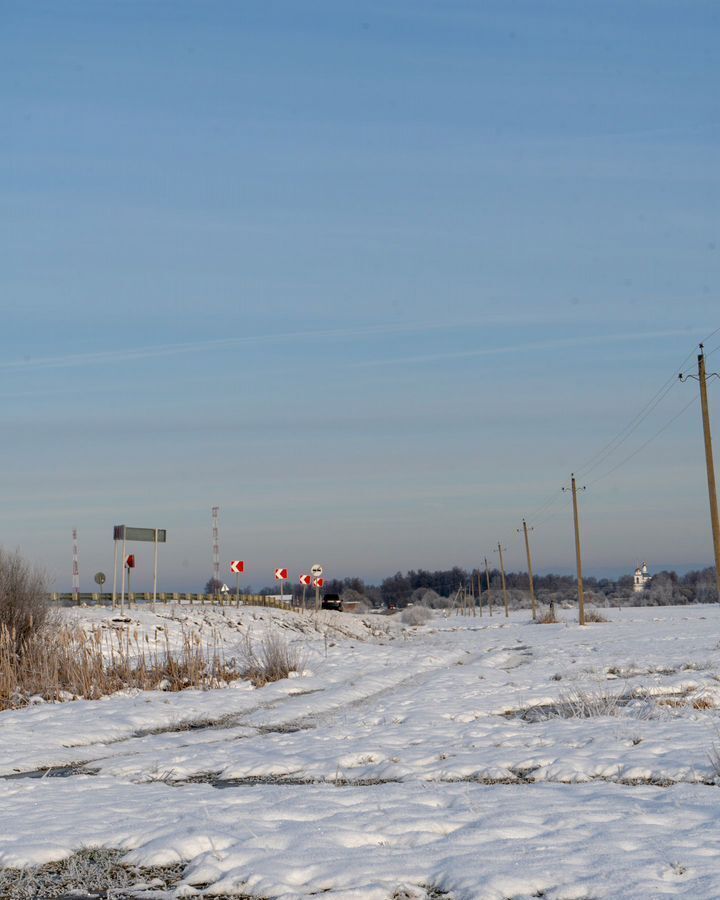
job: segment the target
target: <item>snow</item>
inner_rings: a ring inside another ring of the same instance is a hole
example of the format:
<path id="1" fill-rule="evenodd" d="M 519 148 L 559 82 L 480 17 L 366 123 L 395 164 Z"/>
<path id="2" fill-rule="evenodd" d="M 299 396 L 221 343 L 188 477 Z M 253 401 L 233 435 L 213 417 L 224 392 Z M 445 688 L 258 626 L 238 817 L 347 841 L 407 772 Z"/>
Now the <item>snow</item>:
<path id="1" fill-rule="evenodd" d="M 182 884 L 167 897 L 238 895 L 295 900 L 321 893 L 332 900 L 420 900 L 443 891 L 456 900 L 635 898 L 682 896 L 696 900 L 720 896 L 718 780 L 710 755 L 720 740 L 720 655 L 716 607 L 604 610 L 610 622 L 579 628 L 570 610 L 561 625 L 533 625 L 527 612 L 479 618 L 437 614 L 425 627 L 405 627 L 396 618 L 332 613 L 302 615 L 273 609 L 168 608 L 131 610 L 131 623 L 111 623 L 111 612 L 97 608 L 67 611 L 84 627 L 125 627 L 133 633 L 179 647 L 189 629 L 231 659 L 249 631 L 256 638 L 273 628 L 302 649 L 305 662 L 298 676 L 257 689 L 242 680 L 211 691 L 127 692 L 99 700 L 37 705 L 0 714 L 0 801 L 3 811 L 0 866 L 28 866 L 62 858 L 87 845 L 127 850 L 127 861 L 143 866 L 186 862 Z M 587 695 L 610 695 L 609 715 L 566 718 L 568 701 Z"/>

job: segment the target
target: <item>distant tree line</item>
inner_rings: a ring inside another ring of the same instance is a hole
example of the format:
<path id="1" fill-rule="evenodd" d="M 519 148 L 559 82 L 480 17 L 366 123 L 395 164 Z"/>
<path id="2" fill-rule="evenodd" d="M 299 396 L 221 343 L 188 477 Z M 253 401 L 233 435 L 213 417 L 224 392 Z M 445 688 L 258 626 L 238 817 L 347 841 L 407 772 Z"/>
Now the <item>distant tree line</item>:
<path id="1" fill-rule="evenodd" d="M 459 587 L 478 589 L 478 579 L 483 594 L 487 589 L 486 572 L 454 567 L 446 570 L 411 570 L 406 573 L 399 572 L 386 578 L 378 585 L 371 585 L 356 577 L 326 580 L 322 593 L 338 593 L 346 601 L 364 603 L 369 607 L 394 607 L 399 609 L 417 603 L 439 607 L 447 606 Z M 589 603 L 617 605 L 676 605 L 718 602 L 714 568 L 709 567 L 679 575 L 673 571 L 662 571 L 655 574 L 643 592 L 633 592 L 633 575 L 624 575 L 617 579 L 586 577 L 583 583 Z M 577 580 L 570 575 L 535 575 L 534 584 L 537 597 L 541 603 L 571 603 L 577 598 Z M 521 572 L 506 572 L 506 586 L 511 607 L 529 606 L 530 600 L 528 575 Z M 499 569 L 491 569 L 489 573 L 494 602 L 501 603 L 501 575 Z M 302 587 L 298 585 L 287 586 L 297 600 L 302 596 Z M 258 593 L 277 594 L 279 589 L 277 584 L 260 589 Z M 314 597 L 314 588 L 307 588 L 307 598 Z"/>

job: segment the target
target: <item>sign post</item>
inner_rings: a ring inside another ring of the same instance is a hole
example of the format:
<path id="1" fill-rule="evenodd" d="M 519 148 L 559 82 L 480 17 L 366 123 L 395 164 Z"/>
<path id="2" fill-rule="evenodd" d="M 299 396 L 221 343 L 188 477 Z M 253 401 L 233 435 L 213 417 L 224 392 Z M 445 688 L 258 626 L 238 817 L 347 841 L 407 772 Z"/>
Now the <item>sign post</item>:
<path id="1" fill-rule="evenodd" d="M 280 581 L 281 600 L 281 604 L 285 605 L 284 604 L 284 583 L 288 576 L 288 570 L 285 568 L 276 568 L 275 573 L 275 579 Z"/>
<path id="2" fill-rule="evenodd" d="M 117 569 L 118 542 L 122 541 L 121 614 L 124 615 L 126 552 L 126 541 L 154 542 L 154 569 L 153 592 L 153 608 L 154 610 L 157 593 L 158 543 L 166 543 L 166 529 L 132 527 L 124 525 L 117 525 L 113 527 L 114 553 L 113 598 L 113 609 L 116 603 Z M 130 579 L 128 570 L 128 594 L 130 591 Z"/>
<path id="3" fill-rule="evenodd" d="M 320 608 L 320 587 L 322 583 L 319 586 L 318 581 L 323 573 L 323 567 L 319 564 L 314 564 L 311 568 L 311 573 L 314 579 L 313 583 L 316 589 L 315 598 L 315 607 L 316 613 Z"/>
<path id="4" fill-rule="evenodd" d="M 131 603 L 131 571 L 135 566 L 135 558 L 134 554 L 129 554 L 125 561 L 125 565 L 127 569 L 128 589 L 128 602 Z"/>
<path id="5" fill-rule="evenodd" d="M 117 571 L 117 566 L 118 544 L 117 538 L 114 538 L 114 571 L 113 578 L 112 601 L 112 609 L 115 609 L 116 603 Z"/>
<path id="6" fill-rule="evenodd" d="M 123 527 L 122 548 L 122 571 L 121 594 L 121 600 L 120 611 L 121 617 L 124 617 L 125 584 L 126 562 L 126 547 L 125 530 Z"/>
<path id="7" fill-rule="evenodd" d="M 306 592 L 307 586 L 311 585 L 311 576 L 305 574 L 301 574 L 299 578 L 300 583 L 303 587 L 302 598 L 302 611 L 304 612 L 306 608 Z"/>
<path id="8" fill-rule="evenodd" d="M 155 610 L 155 606 L 157 593 L 157 581 L 158 559 L 158 529 L 154 528 L 154 564 L 153 587 L 153 592 L 152 609 Z"/>
<path id="9" fill-rule="evenodd" d="M 232 560 L 230 566 L 230 571 L 236 574 L 236 604 L 239 608 L 239 591 L 240 573 L 244 573 L 244 561 L 240 560 Z"/>

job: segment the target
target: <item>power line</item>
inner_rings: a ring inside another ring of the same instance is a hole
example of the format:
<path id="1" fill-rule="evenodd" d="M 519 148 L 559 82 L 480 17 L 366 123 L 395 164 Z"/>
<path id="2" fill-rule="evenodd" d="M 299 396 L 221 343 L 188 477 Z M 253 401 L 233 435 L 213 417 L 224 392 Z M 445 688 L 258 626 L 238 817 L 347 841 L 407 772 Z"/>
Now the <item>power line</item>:
<path id="1" fill-rule="evenodd" d="M 670 419 L 650 438 L 628 456 L 609 470 L 589 483 L 592 485 L 604 479 L 618 470 L 637 455 L 658 437 L 688 409 L 698 400 L 696 395 L 677 413 Z"/>
<path id="2" fill-rule="evenodd" d="M 527 515 L 527 519 L 531 520 L 558 500 L 562 493 L 561 489 L 557 488 L 542 504 Z"/>
<path id="3" fill-rule="evenodd" d="M 604 463 L 625 443 L 640 426 L 658 407 L 672 390 L 678 379 L 676 374 L 695 354 L 694 348 L 682 361 L 679 366 L 647 402 L 614 437 L 589 458 L 578 470 L 585 477 Z M 607 471 L 595 478 L 589 484 L 596 484 L 620 469 L 652 443 L 674 423 L 698 398 L 694 398 L 659 428 L 660 429 L 631 453 Z M 562 495 L 562 490 L 558 489 L 528 515 L 526 519 L 536 526 L 545 523 L 559 514 L 560 510 L 551 511 L 539 519 L 534 518 L 552 508 Z M 703 344 L 720 332 L 720 325 L 704 338 Z M 718 344 L 706 357 L 720 349 Z"/>
<path id="4" fill-rule="evenodd" d="M 641 445 L 634 451 L 609 470 L 592 481 L 591 484 L 595 484 L 599 481 L 602 480 L 619 469 L 632 459 L 650 444 L 658 437 L 686 411 L 698 398 L 694 397 L 677 413 L 673 416 L 652 436 Z M 669 386 L 662 395 L 637 423 L 638 426 L 656 407 L 659 403 L 669 392 Z M 683 361 L 679 369 L 694 355 L 695 351 L 692 351 Z M 705 338 L 705 340 L 712 337 L 720 331 L 720 327 L 718 327 Z M 620 446 L 629 437 L 632 432 L 629 432 L 623 440 L 616 446 L 612 452 Z M 601 460 L 584 474 L 587 474 L 604 460 Z M 720 348 L 720 344 L 714 348 L 713 353 Z M 606 460 L 610 454 L 607 454 L 605 458 Z"/>
<path id="5" fill-rule="evenodd" d="M 677 381 L 676 375 L 673 374 L 638 412 L 617 434 L 598 451 L 579 467 L 578 471 L 585 477 L 592 472 L 624 444 L 627 440 L 668 395 Z M 695 349 L 686 356 L 678 367 L 680 371 L 687 361 L 694 357 Z M 705 343 L 716 334 L 720 332 L 720 326 L 707 335 L 704 340 Z M 720 349 L 719 345 L 714 349 Z"/>
<path id="6" fill-rule="evenodd" d="M 653 399 L 615 438 L 606 446 L 607 452 L 596 453 L 597 458 L 593 464 L 582 470 L 583 478 L 588 475 L 604 462 L 623 445 L 660 404 L 676 385 L 678 378 L 673 378 Z"/>
<path id="7" fill-rule="evenodd" d="M 557 516 L 563 511 L 559 508 L 554 510 L 542 518 L 534 522 L 534 527 L 538 527 L 539 525 L 543 524 Z"/>

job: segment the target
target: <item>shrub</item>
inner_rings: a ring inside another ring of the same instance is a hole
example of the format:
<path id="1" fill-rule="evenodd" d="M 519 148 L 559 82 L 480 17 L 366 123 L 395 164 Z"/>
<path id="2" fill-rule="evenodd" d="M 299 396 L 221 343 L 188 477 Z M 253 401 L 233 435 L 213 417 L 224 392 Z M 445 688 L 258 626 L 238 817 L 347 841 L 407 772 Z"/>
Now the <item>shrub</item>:
<path id="1" fill-rule="evenodd" d="M 609 620 L 604 616 L 596 609 L 589 609 L 585 611 L 585 620 L 586 624 L 593 623 L 607 623 Z"/>
<path id="2" fill-rule="evenodd" d="M 556 617 L 554 606 L 539 615 L 536 621 L 537 624 L 558 624 L 560 620 Z"/>
<path id="3" fill-rule="evenodd" d="M 39 570 L 32 567 L 18 552 L 10 553 L 0 548 L 0 626 L 4 626 L 13 638 L 17 652 L 32 634 L 41 631 L 51 620 L 51 611 L 49 606 L 47 577 Z"/>
<path id="4" fill-rule="evenodd" d="M 271 682 L 277 681 L 288 677 L 291 672 L 298 671 L 302 668 L 302 660 L 298 649 L 290 646 L 284 638 L 275 632 L 268 632 L 261 640 L 258 648 L 252 641 L 250 634 L 247 634 L 241 651 L 242 664 L 242 676 L 252 681 L 255 686 L 259 687 Z"/>
<path id="5" fill-rule="evenodd" d="M 432 613 L 426 606 L 413 606 L 405 609 L 401 615 L 401 621 L 405 624 L 416 626 L 424 624 L 432 618 Z"/>

